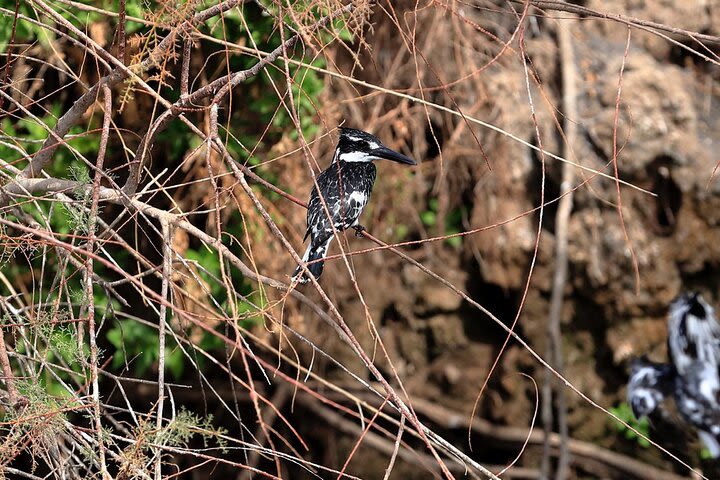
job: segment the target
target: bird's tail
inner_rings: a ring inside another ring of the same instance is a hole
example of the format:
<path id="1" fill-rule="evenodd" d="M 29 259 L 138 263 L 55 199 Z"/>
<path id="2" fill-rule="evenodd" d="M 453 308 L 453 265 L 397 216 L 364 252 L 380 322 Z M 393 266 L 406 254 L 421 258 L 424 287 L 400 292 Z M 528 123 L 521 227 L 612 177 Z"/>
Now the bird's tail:
<path id="1" fill-rule="evenodd" d="M 324 261 L 322 260 L 327 254 L 328 249 L 333 237 L 331 235 L 329 238 L 321 242 L 315 242 L 311 241 L 306 250 L 303 256 L 303 262 L 308 263 L 307 268 L 317 280 L 322 273 L 324 265 Z M 299 265 L 292 275 L 292 280 L 303 284 L 308 282 L 311 280 Z"/>

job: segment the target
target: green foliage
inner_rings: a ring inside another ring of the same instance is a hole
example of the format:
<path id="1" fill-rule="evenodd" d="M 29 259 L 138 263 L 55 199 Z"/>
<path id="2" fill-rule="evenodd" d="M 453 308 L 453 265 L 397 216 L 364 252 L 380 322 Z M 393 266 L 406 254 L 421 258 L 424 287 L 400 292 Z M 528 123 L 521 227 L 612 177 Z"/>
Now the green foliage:
<path id="1" fill-rule="evenodd" d="M 610 412 L 647 437 L 649 436 L 649 420 L 645 417 L 639 420 L 634 417 L 631 407 L 626 402 L 622 402 L 617 407 L 609 408 Z M 610 419 L 616 430 L 622 433 L 626 438 L 631 440 L 635 439 L 641 447 L 646 448 L 650 446 L 650 444 L 646 439 L 641 437 L 634 431 L 619 423 L 613 419 Z"/>
<path id="2" fill-rule="evenodd" d="M 427 227 L 434 227 L 437 222 L 437 206 L 438 204 L 437 199 L 431 199 L 428 203 L 428 210 L 422 211 L 420 215 L 422 223 Z"/>
<path id="3" fill-rule="evenodd" d="M 14 145 L 14 139 L 18 139 L 17 131 L 14 125 L 8 117 L 5 117 L 0 124 L 0 135 L 3 137 L 10 137 L 8 138 L 0 138 L 0 159 L 17 167 L 18 159 L 22 157 L 19 152 L 6 144 Z"/>
<path id="4" fill-rule="evenodd" d="M 264 297 L 257 292 L 253 292 L 250 285 L 244 282 L 242 274 L 234 267 L 229 267 L 231 278 L 238 279 L 233 282 L 238 293 L 249 299 L 247 303 L 241 300 L 236 302 L 233 309 L 229 303 L 225 286 L 218 280 L 221 276 L 220 264 L 217 253 L 201 246 L 200 250 L 188 249 L 185 255 L 188 260 L 195 260 L 197 264 L 203 267 L 199 274 L 209 287 L 210 293 L 224 308 L 227 315 L 231 316 L 235 312 L 244 317 L 241 322 L 243 327 L 247 328 L 259 322 L 259 316 L 255 305 L 262 309 L 266 303 Z"/>
<path id="5" fill-rule="evenodd" d="M 58 225 L 58 227 L 68 227 L 73 230 L 85 235 L 89 235 L 91 223 L 90 212 L 92 197 L 92 189 L 80 187 L 76 189 L 75 196 L 78 203 L 66 203 L 62 205 L 67 213 L 68 221 L 67 225 Z M 87 169 L 83 163 L 72 163 L 68 168 L 69 175 L 72 179 L 85 186 L 90 184 L 91 180 Z M 99 204 L 96 211 L 98 215 L 102 212 Z"/>
<path id="6" fill-rule="evenodd" d="M 51 435 L 62 430 L 65 416 L 60 410 L 65 407 L 69 407 L 68 402 L 73 401 L 68 397 L 60 400 L 49 392 L 43 383 L 31 380 L 21 380 L 16 383 L 16 387 L 19 395 L 27 400 L 28 405 L 25 410 L 21 413 L 23 421 L 19 423 L 26 431 L 38 427 L 42 429 L 44 433 Z"/>
<path id="7" fill-rule="evenodd" d="M 394 240 L 397 242 L 401 242 L 405 240 L 410 230 L 406 224 L 399 222 L 395 222 L 394 235 Z"/>
<path id="8" fill-rule="evenodd" d="M 445 218 L 445 235 L 452 235 L 462 232 L 462 220 L 467 211 L 465 207 L 461 206 L 448 212 Z M 421 220 L 426 227 L 436 227 L 437 221 L 439 203 L 436 198 L 431 198 L 428 202 L 428 209 L 420 213 Z M 445 239 L 446 244 L 458 249 L 462 244 L 463 237 L 458 236 Z"/>
<path id="9" fill-rule="evenodd" d="M 319 130 L 319 126 L 316 122 L 316 106 L 324 87 L 324 82 L 316 71 L 306 66 L 291 65 L 288 70 L 292 79 L 291 90 L 302 133 L 305 138 L 311 138 L 316 135 Z M 273 128 L 267 140 L 274 140 L 273 132 L 279 133 L 288 131 L 291 139 L 295 140 L 299 137 L 292 118 L 275 93 L 266 76 L 262 74 L 249 83 L 254 84 L 260 82 L 261 86 L 251 89 L 247 107 L 257 115 L 248 117 L 246 113 L 242 113 L 244 118 L 240 121 L 241 125 L 246 123 L 245 118 L 258 120 L 263 124 L 270 123 Z M 269 74 L 275 84 L 281 86 L 285 86 L 284 73 L 277 69 L 268 69 Z M 323 68 L 325 64 L 322 59 L 316 59 L 308 65 Z M 240 140 L 247 144 L 252 144 L 256 140 L 255 136 L 245 138 L 241 136 Z M 283 100 L 289 103 L 289 96 Z"/>
<path id="10" fill-rule="evenodd" d="M 14 278 L 25 270 L 20 262 L 11 262 L 16 256 L 16 254 L 24 255 L 31 258 L 38 247 L 38 244 L 33 242 L 25 241 L 30 235 L 23 235 L 19 237 L 7 236 L 7 227 L 4 225 L 0 225 L 0 238 L 3 238 L 3 244 L 0 250 L 0 268 L 6 269 L 3 272 L 10 278 Z M 3 218 L 7 215 L 0 214 Z"/>
<path id="11" fill-rule="evenodd" d="M 235 89 L 243 100 L 242 107 L 228 109 L 230 118 L 224 124 L 243 144 L 256 146 L 259 158 L 284 136 L 298 137 L 295 126 L 273 87 L 273 83 L 283 92 L 286 85 L 282 61 Z M 34 106 L 39 121 L 5 116 L 0 122 L 0 158 L 21 170 L 27 165 L 28 157 L 38 152 L 49 134 L 78 91 L 72 86 L 61 95 L 48 95 Z M 281 37 L 277 20 L 276 3 L 267 1 L 264 9 L 258 4 L 250 2 L 217 16 L 198 28 L 218 39 L 231 39 L 239 44 L 251 45 L 254 40 L 262 50 L 270 51 L 280 45 Z M 72 127 L 45 170 L 51 177 L 72 179 L 83 185 L 91 185 L 94 172 L 87 167 L 94 162 L 99 149 L 101 113 L 96 113 L 81 125 Z M 188 250 L 187 257 L 198 262 L 205 270 L 199 273 L 226 312 L 240 312 L 243 327 L 259 322 L 256 305 L 263 309 L 267 299 L 251 287 L 236 268 L 228 265 L 226 269 L 239 293 L 248 298 L 249 302 L 227 297 L 227 292 L 220 279 L 220 265 L 216 251 L 201 247 Z M 116 368 L 130 364 L 134 375 L 143 376 L 157 363 L 159 343 L 156 330 L 133 321 L 117 321 L 106 333 L 107 340 L 114 348 L 112 364 Z M 89 235 L 91 188 L 82 188 L 69 193 L 75 199 L 73 203 L 60 204 L 39 198 L 34 202 L 18 202 L 25 212 L 60 236 L 68 234 Z M 291 85 L 303 136 L 313 137 L 319 129 L 315 108 L 324 88 L 323 77 L 307 66 L 290 65 Z M 41 331 L 44 340 L 38 342 L 50 360 L 62 359 L 80 374 L 87 364 L 87 347 L 78 347 L 73 328 L 54 324 Z M 27 263 L 11 262 L 5 273 L 12 277 L 21 277 L 28 269 L 43 268 L 47 279 L 57 275 L 62 264 L 67 270 L 65 285 L 77 309 L 88 304 L 87 292 L 82 283 L 82 275 L 53 255 L 28 259 Z M 178 161 L 200 141 L 180 121 L 174 121 L 158 137 L 152 154 Z M 171 24 L 175 16 L 184 15 L 190 3 L 171 4 L 149 0 L 126 0 L 127 15 Z M 15 43 L 39 44 L 48 55 L 55 55 L 50 47 L 59 41 L 54 33 L 19 18 Z M 82 31 L 89 31 L 91 24 L 101 22 L 109 33 L 116 30 L 118 18 L 69 7 L 57 11 Z M 312 23 L 329 12 L 309 7 L 317 2 L 290 2 L 297 16 L 286 16 L 285 21 L 295 29 L 294 18 L 301 18 L 304 24 Z M 186 360 L 172 339 L 168 337 L 165 355 L 167 369 L 175 378 L 182 376 Z M 125 32 L 142 35 L 139 48 L 145 53 L 154 45 L 156 28 L 128 20 Z M 204 41 L 202 48 L 209 63 L 203 66 L 204 71 L 224 74 L 226 66 L 218 67 L 225 59 L 225 55 L 212 55 L 216 45 Z M 340 39 L 351 41 L 352 35 L 341 18 L 333 22 L 332 30 L 319 33 L 322 42 Z M 7 50 L 13 17 L 0 13 L 0 51 Z M 256 56 L 230 54 L 230 71 L 247 69 L 258 61 Z M 237 159 L 258 165 L 258 157 L 250 158 L 246 149 L 232 140 L 227 146 Z M 242 222 L 237 212 L 226 225 L 227 236 L 241 238 Z M 204 334 L 200 344 L 205 350 L 223 348 L 223 342 L 211 334 Z M 116 12 L 118 3 L 111 0 L 80 0 L 86 4 Z M 127 268 L 130 258 L 127 252 L 116 249 L 111 254 L 121 267 Z M 62 394 L 62 385 L 48 376 L 43 382 L 46 389 Z M 111 303 L 103 290 L 94 295 L 97 310 Z M 254 171 L 273 184 L 277 184 L 277 176 L 261 166 Z M 20 2 L 20 14 L 37 19 L 37 14 L 27 2 Z M 162 96 L 171 99 L 179 97 L 179 90 L 163 86 Z M 0 0 L 0 7 L 14 12 L 16 0 Z M 4 249 L 0 262 L 9 262 L 16 249 Z M 315 59 L 311 66 L 321 68 L 326 65 L 322 59 Z M 55 293 L 42 292 L 42 285 L 37 293 L 44 298 L 52 298 Z M 257 146 L 258 136 L 270 125 L 261 144 Z M 276 193 L 266 192 L 269 199 L 278 198 Z M 297 58 L 302 50 L 297 47 L 292 53 Z M 102 274 L 103 266 L 96 265 L 96 273 Z M 69 373 L 57 372 L 62 379 Z M 32 54 L 43 60 L 45 54 Z M 204 8 L 199 4 L 191 4 L 196 9 Z M 65 319 L 73 312 L 65 312 Z"/>
<path id="12" fill-rule="evenodd" d="M 126 0 L 126 13 L 127 17 L 144 18 L 147 11 L 151 11 L 152 7 L 156 2 L 151 0 Z M 135 22 L 128 20 L 126 23 L 126 34 L 130 34 L 135 33 L 144 28 L 148 28 L 144 24 Z M 106 0 L 107 5 L 111 7 L 114 3 L 109 2 Z"/>
<path id="13" fill-rule="evenodd" d="M 21 151 L 0 143 L 0 158 L 20 169 L 27 165 L 27 158 L 20 151 L 32 155 L 39 151 L 48 134 L 48 129 L 53 128 L 62 109 L 61 103 L 51 105 L 50 112 L 41 118 L 40 122 L 32 121 L 24 121 L 14 124 L 7 118 L 3 119 L 1 135 L 5 136 L 3 142 L 18 147 Z M 71 128 L 65 145 L 60 146 L 53 156 L 53 162 L 45 169 L 52 177 L 73 179 L 83 184 L 91 183 L 89 172 L 81 156 L 90 157 L 96 155 L 99 147 L 99 134 L 85 132 L 80 126 Z M 88 234 L 89 219 L 87 208 L 90 204 L 90 191 L 75 192 L 79 201 L 75 204 L 64 204 L 65 215 L 50 215 L 51 202 L 39 201 L 35 203 L 21 202 L 22 208 L 40 223 L 45 224 L 44 218 L 49 218 L 53 231 L 62 234 L 77 231 L 81 234 Z"/>
<path id="14" fill-rule="evenodd" d="M 107 332 L 106 338 L 115 348 L 113 355 L 112 367 L 118 369 L 125 365 L 132 366 L 134 375 L 141 377 L 152 367 L 158 363 L 160 350 L 158 332 L 151 327 L 131 320 L 116 321 L 116 325 Z M 185 367 L 185 359 L 182 351 L 171 337 L 166 337 L 165 344 L 165 366 L 175 379 L 181 378 Z"/>
<path id="15" fill-rule="evenodd" d="M 185 256 L 188 260 L 193 260 L 203 268 L 199 271 L 199 275 L 209 286 L 211 295 L 216 298 L 225 298 L 225 289 L 221 282 L 215 281 L 221 277 L 221 267 L 218 255 L 214 250 L 201 246 L 198 250 L 190 248 L 186 251 Z"/>
<path id="16" fill-rule="evenodd" d="M 79 377 L 87 379 L 85 367 L 89 358 L 89 349 L 86 345 L 78 346 L 76 331 L 68 322 L 70 318 L 70 311 L 63 309 L 38 310 L 32 317 L 7 317 L 3 318 L 3 323 L 24 323 L 32 326 L 26 330 L 29 342 L 17 342 L 15 348 L 20 353 L 42 358 L 46 364 L 62 364 L 64 369 L 54 369 L 52 375 L 48 369 L 43 369 L 44 375 L 38 377 L 36 383 L 49 395 L 56 397 L 68 397 L 70 394 L 60 381 L 71 381 Z M 35 347 L 28 350 L 29 345 Z"/>
<path id="17" fill-rule="evenodd" d="M 315 114 L 317 101 L 324 87 L 324 83 L 316 71 L 304 66 L 300 67 L 294 66 L 290 68 L 290 73 L 294 81 L 291 86 L 292 93 L 295 103 L 299 121 L 304 137 L 309 138 L 314 137 L 319 130 L 319 126 L 315 122 Z M 283 129 L 289 128 L 292 124 L 291 118 L 286 109 L 281 108 L 274 117 L 272 121 L 273 126 Z M 325 63 L 321 59 L 317 59 L 309 65 L 316 67 L 324 67 Z M 292 129 L 289 134 L 294 141 L 298 137 L 296 129 Z"/>
<path id="18" fill-rule="evenodd" d="M 188 128 L 182 122 L 172 122 L 167 129 L 161 132 L 157 138 L 157 142 L 163 145 L 163 150 L 169 158 L 177 159 L 181 159 L 191 148 L 196 146 L 200 141 L 195 135 L 191 135 Z"/>
<path id="19" fill-rule="evenodd" d="M 337 12 L 328 8 L 325 4 L 311 0 L 297 0 L 283 5 L 283 11 L 285 14 L 283 18 L 283 23 L 290 26 L 297 31 L 302 30 L 303 26 L 314 24 L 324 17 Z M 337 17 L 332 23 L 332 31 L 322 31 L 320 35 L 321 42 L 327 43 L 336 38 L 345 41 L 351 42 L 353 38 L 352 32 L 348 29 L 345 20 L 341 17 Z M 260 1 L 264 8 L 273 17 L 277 19 L 280 15 L 279 3 L 270 1 Z M 292 8 L 292 12 L 288 12 L 288 7 Z"/>
<path id="20" fill-rule="evenodd" d="M 81 162 L 82 160 L 75 157 L 76 153 L 84 156 L 88 158 L 93 158 L 98 153 L 100 142 L 100 134 L 97 132 L 86 132 L 82 127 L 76 126 L 71 128 L 66 142 L 68 146 L 73 148 L 62 148 L 54 156 L 55 160 L 52 167 L 61 170 L 65 164 L 69 166 L 76 162 Z M 88 175 L 88 182 L 90 178 Z M 100 119 L 94 119 L 97 121 Z"/>
<path id="21" fill-rule="evenodd" d="M 283 133 L 288 132 L 292 139 L 297 139 L 298 133 L 290 115 L 282 104 L 275 90 L 275 85 L 282 92 L 286 85 L 284 68 L 269 67 L 266 71 L 252 78 L 236 91 L 243 89 L 243 101 L 249 110 L 243 109 L 233 121 L 233 131 L 243 145 L 256 145 L 259 125 L 272 125 L 264 140 L 269 144 L 275 143 Z M 280 46 L 282 38 L 277 25 L 278 8 L 276 2 L 263 2 L 262 8 L 256 4 L 250 3 L 243 5 L 242 9 L 233 9 L 222 16 L 222 20 L 219 16 L 207 23 L 208 33 L 219 39 L 233 38 L 238 44 L 255 45 L 268 52 Z M 319 129 L 316 117 L 316 105 L 324 86 L 323 78 L 308 66 L 323 68 L 326 62 L 319 58 L 311 61 L 309 66 L 291 64 L 288 71 L 292 80 L 291 89 L 303 136 L 307 138 L 313 137 Z M 312 2 L 291 2 L 296 14 L 285 16 L 284 23 L 297 29 L 294 19 L 298 18 L 313 22 L 328 12 L 307 9 Z M 245 70 L 258 62 L 257 57 L 250 55 L 231 56 L 229 68 L 233 71 Z M 343 39 L 351 37 L 341 18 L 335 22 L 336 35 Z M 247 152 L 243 149 L 238 150 L 239 158 L 247 160 Z M 286 36 L 291 33 L 285 27 Z M 290 101 L 286 94 L 284 102 Z"/>
<path id="22" fill-rule="evenodd" d="M 77 368 L 88 361 L 90 353 L 88 345 L 79 346 L 76 336 L 76 331 L 68 325 L 62 325 L 53 327 L 45 326 L 45 333 L 51 352 L 49 356 L 51 361 L 53 356 L 58 356 L 64 359 L 66 364 L 73 365 Z"/>
<path id="23" fill-rule="evenodd" d="M 17 380 L 15 385 L 20 396 L 25 400 L 26 405 L 21 409 L 6 408 L 0 424 L 0 433 L 3 439 L 3 447 L 0 451 L 0 464 L 5 465 L 9 464 L 21 450 L 34 450 L 47 444 L 45 440 L 58 435 L 63 431 L 66 417 L 62 409 L 71 406 L 68 399 L 58 400 L 47 392 L 43 384 L 32 379 Z"/>
<path id="24" fill-rule="evenodd" d="M 15 43 L 22 43 L 37 40 L 43 46 L 49 48 L 52 42 L 56 39 L 56 35 L 51 31 L 29 22 L 18 19 L 16 26 Z M 84 11 L 79 14 L 68 9 L 57 9 L 56 11 L 83 31 L 87 31 L 89 24 L 101 21 L 110 22 L 112 30 L 116 28 L 117 18 L 109 17 L 100 13 Z M 5 52 L 11 38 L 15 6 L 15 0 L 0 0 L 0 7 L 13 13 L 6 13 L 0 10 L 0 25 L 4 25 L 0 30 L 0 52 Z M 126 0 L 126 14 L 131 17 L 144 18 L 147 12 L 154 12 L 157 2 L 150 0 Z M 117 4 L 112 0 L 97 1 L 93 0 L 86 0 L 81 3 L 113 11 L 117 11 Z M 38 18 L 29 2 L 20 1 L 19 14 L 32 18 Z M 134 33 L 144 28 L 149 28 L 142 24 L 127 20 L 126 25 L 126 34 Z"/>
<path id="25" fill-rule="evenodd" d="M 462 226 L 462 219 L 466 216 L 467 210 L 465 206 L 461 206 L 448 212 L 445 221 L 445 233 L 448 235 L 457 234 L 463 231 Z M 453 247 L 458 248 L 462 245 L 463 237 L 457 236 L 446 239 L 446 242 Z"/>
<path id="26" fill-rule="evenodd" d="M 0 134 L 7 137 L 3 141 L 18 147 L 31 156 L 38 152 L 49 135 L 50 129 L 54 128 L 62 112 L 62 103 L 53 103 L 46 114 L 40 117 L 38 121 L 30 119 L 22 119 L 13 124 L 8 116 L 2 120 Z M 98 133 L 88 133 L 82 127 L 76 126 L 71 128 L 63 143 L 53 155 L 53 162 L 48 168 L 48 172 L 51 176 L 60 177 L 65 177 L 72 165 L 83 162 L 76 155 L 90 156 L 96 154 L 99 147 L 100 138 Z M 27 159 L 16 149 L 0 143 L 0 158 L 18 168 L 23 168 L 27 163 Z"/>
<path id="27" fill-rule="evenodd" d="M 220 436 L 227 435 L 227 430 L 220 428 L 214 428 L 212 424 L 213 420 L 213 416 L 202 417 L 181 407 L 174 419 L 164 428 L 158 432 L 154 443 L 184 448 L 188 447 L 190 442 L 195 435 L 200 435 L 206 448 L 210 446 L 210 440 L 214 438 L 219 446 L 224 450 L 226 446 L 226 441 Z"/>
<path id="28" fill-rule="evenodd" d="M 37 25 L 18 19 L 16 26 L 15 43 L 21 43 L 30 40 L 34 40 L 39 41 L 42 46 L 48 47 L 56 37 L 54 33 Z M 15 0 L 0 0 L 0 8 L 8 10 L 13 13 L 7 13 L 0 10 L 0 24 L 4 26 L 0 30 L 0 52 L 5 52 L 10 41 L 12 33 L 12 29 L 15 7 Z M 20 2 L 19 14 L 32 18 L 36 17 L 31 4 L 27 2 Z"/>
<path id="29" fill-rule="evenodd" d="M 42 143 L 48 136 L 48 129 L 53 128 L 61 111 L 61 105 L 58 103 L 51 106 L 48 113 L 37 121 L 32 119 L 20 119 L 14 124 L 9 117 L 5 117 L 2 121 L 0 133 L 3 137 L 0 146 L 0 158 L 14 166 L 21 169 L 27 164 L 27 158 L 22 152 L 32 155 L 41 149 Z"/>
<path id="30" fill-rule="evenodd" d="M 69 176 L 74 180 L 82 184 L 89 184 L 91 181 L 87 168 L 82 164 L 74 163 L 69 166 L 68 169 Z"/>

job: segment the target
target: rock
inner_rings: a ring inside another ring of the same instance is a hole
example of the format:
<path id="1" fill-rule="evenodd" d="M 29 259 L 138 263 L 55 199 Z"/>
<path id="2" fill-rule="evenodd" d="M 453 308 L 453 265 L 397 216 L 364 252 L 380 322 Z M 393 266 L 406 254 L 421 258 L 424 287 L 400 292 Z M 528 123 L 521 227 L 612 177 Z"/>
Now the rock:
<path id="1" fill-rule="evenodd" d="M 658 62 L 646 54 L 634 51 L 627 59 L 623 76 L 621 104 L 617 125 L 617 141 L 622 150 L 619 155 L 619 168 L 625 178 L 645 180 L 648 167 L 659 157 L 670 155 L 674 159 L 681 160 L 694 152 L 697 139 L 696 131 L 697 127 L 696 116 L 691 95 L 685 87 L 692 79 L 678 67 Z M 595 115 L 589 131 L 594 143 L 601 148 L 605 158 L 611 159 L 613 155 L 613 132 L 615 123 L 618 80 L 622 59 L 622 55 L 609 59 L 606 69 L 607 73 L 597 86 L 599 93 L 598 104 L 589 105 L 584 101 L 583 116 Z"/>
<path id="2" fill-rule="evenodd" d="M 698 62 L 688 67 L 676 54 L 677 47 L 655 36 L 634 29 L 624 71 L 618 131 L 620 179 L 653 192 L 656 196 L 622 185 L 622 227 L 615 181 L 576 168 L 573 209 L 568 224 L 568 273 L 562 312 L 562 337 L 567 379 L 602 406 L 612 407 L 623 401 L 627 359 L 647 353 L 657 360 L 664 360 L 667 305 L 682 289 L 699 288 L 717 299 L 720 283 L 720 177 L 712 172 L 718 161 L 717 134 L 720 124 L 717 69 Z M 469 114 L 512 134 L 515 138 L 458 119 L 418 105 L 398 101 L 398 114 L 386 118 L 411 152 L 429 153 L 410 181 L 400 173 L 380 175 L 367 226 L 389 241 L 398 221 L 408 228 L 408 239 L 435 236 L 441 228 L 424 225 L 418 216 L 433 197 L 445 211 L 465 207 L 462 228 L 479 230 L 463 239 L 461 253 L 441 241 L 401 247 L 410 255 L 473 296 L 508 325 L 512 322 L 526 284 L 538 230 L 541 168 L 540 155 L 516 139 L 539 144 L 528 101 L 522 62 L 514 52 L 492 60 L 502 45 L 479 42 L 466 50 L 482 59 L 472 66 L 456 59 L 467 57 L 456 41 L 434 36 L 426 60 L 440 69 L 449 92 L 440 92 L 432 74 L 417 80 L 414 67 L 398 66 L 396 76 L 410 84 L 421 80 L 431 101 Z M 354 259 L 361 291 L 376 324 L 383 323 L 387 349 L 411 394 L 438 402 L 459 412 L 469 413 L 506 334 L 449 290 L 413 266 L 382 250 Z M 573 120 L 581 129 L 573 147 L 572 161 L 612 175 L 613 133 L 619 70 L 623 60 L 627 26 L 608 20 L 583 19 L 573 33 L 579 92 L 579 110 Z M 541 382 L 545 371 L 527 351 L 511 341 L 480 400 L 479 415 L 497 423 L 528 427 L 536 404 L 535 387 L 520 371 Z M 543 148 L 564 156 L 563 140 L 553 125 L 564 120 L 556 40 L 541 20 L 526 30 L 526 52 L 543 83 L 530 86 Z M 555 270 L 555 218 L 557 203 L 546 205 L 541 242 L 530 285 L 516 330 L 538 353 L 545 355 L 550 291 Z M 589 0 L 588 6 L 697 31 L 718 31 L 708 16 L 719 14 L 718 1 L 701 2 Z M 635 456 L 637 443 L 627 442 L 608 426 L 607 417 L 567 390 L 571 435 Z M 353 305 L 358 297 L 342 268 L 329 268 L 323 281 L 337 298 L 337 305 L 369 352 L 373 347 L 362 310 Z M 512 16 L 458 6 L 464 16 L 501 38 L 508 39 L 516 26 Z M 555 199 L 559 190 L 562 163 L 545 156 L 545 200 Z M 381 85 L 396 56 L 372 56 L 379 69 L 365 69 L 362 79 Z M 448 26 L 446 18 L 422 11 L 419 25 Z M 443 165 L 429 136 L 428 117 L 442 147 Z M 391 39 L 396 25 L 378 25 L 376 30 Z M 658 465 L 670 466 L 656 455 L 642 451 Z M 634 252 L 640 281 L 636 283 Z M 458 22 L 461 33 L 470 24 Z"/>
<path id="3" fill-rule="evenodd" d="M 448 288 L 440 284 L 433 279 L 432 283 L 428 283 L 423 286 L 421 292 L 416 310 L 417 314 L 427 314 L 433 312 L 450 312 L 458 309 L 462 303 L 462 299 L 459 295 Z"/>
<path id="4" fill-rule="evenodd" d="M 665 350 L 667 335 L 667 321 L 665 317 L 658 318 L 636 318 L 607 331 L 606 340 L 613 353 L 613 361 L 619 365 L 641 355 L 651 355 L 656 361 L 667 362 Z"/>
<path id="5" fill-rule="evenodd" d="M 405 330 L 396 335 L 399 351 L 408 364 L 408 369 L 413 372 L 423 368 L 428 364 L 428 350 L 426 338 L 424 334 L 410 330 Z"/>
<path id="6" fill-rule="evenodd" d="M 415 382 L 412 389 L 412 393 L 437 402 L 459 412 L 469 413 L 483 383 L 487 376 L 491 363 L 494 359 L 492 346 L 484 344 L 470 343 L 463 346 L 444 352 L 431 363 L 424 376 Z"/>
<path id="7" fill-rule="evenodd" d="M 454 349 L 467 344 L 468 340 L 465 335 L 463 321 L 462 317 L 456 313 L 450 314 L 438 314 L 430 318 L 429 323 L 430 334 L 434 345 L 434 349 L 436 353 Z"/>
<path id="8" fill-rule="evenodd" d="M 659 0 L 592 0 L 587 3 L 588 7 L 601 12 L 611 12 L 667 25 L 695 32 L 709 33 L 718 31 L 718 24 L 711 15 L 718 10 L 718 0 L 696 1 L 692 2 Z M 638 43 L 658 60 L 666 60 L 674 48 L 673 44 L 660 36 L 634 29 L 633 34 L 634 43 Z M 625 38 L 627 34 L 627 28 L 623 23 L 599 20 L 593 23 L 609 38 Z"/>

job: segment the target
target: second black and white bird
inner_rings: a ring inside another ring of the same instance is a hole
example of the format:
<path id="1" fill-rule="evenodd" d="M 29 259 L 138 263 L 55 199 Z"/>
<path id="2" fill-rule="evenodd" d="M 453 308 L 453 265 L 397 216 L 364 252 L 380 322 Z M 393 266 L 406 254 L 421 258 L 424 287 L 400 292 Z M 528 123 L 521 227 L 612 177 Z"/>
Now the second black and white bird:
<path id="1" fill-rule="evenodd" d="M 359 217 L 369 200 L 376 177 L 376 168 L 372 161 L 380 159 L 386 159 L 409 165 L 416 165 L 415 161 L 408 157 L 385 147 L 375 136 L 360 130 L 348 128 L 340 128 L 340 136 L 331 165 L 317 177 L 317 186 L 312 188 L 307 215 L 307 229 L 304 239 L 310 238 L 310 242 L 303 257 L 309 271 L 316 279 L 320 277 L 324 264 L 323 260 L 334 237 L 334 232 L 354 227 L 359 233 L 363 228 L 359 223 Z M 299 265 L 292 277 L 293 281 L 305 283 L 310 280 L 303 268 Z"/>
<path id="2" fill-rule="evenodd" d="M 680 414 L 687 423 L 697 428 L 700 437 L 714 459 L 720 457 L 720 327 L 712 307 L 698 294 L 687 293 L 674 300 L 670 307 L 668 322 L 668 348 L 670 363 L 664 364 L 651 362 L 644 357 L 633 361 L 627 394 L 629 403 L 637 419 L 653 414 L 665 398 L 672 396 Z"/>

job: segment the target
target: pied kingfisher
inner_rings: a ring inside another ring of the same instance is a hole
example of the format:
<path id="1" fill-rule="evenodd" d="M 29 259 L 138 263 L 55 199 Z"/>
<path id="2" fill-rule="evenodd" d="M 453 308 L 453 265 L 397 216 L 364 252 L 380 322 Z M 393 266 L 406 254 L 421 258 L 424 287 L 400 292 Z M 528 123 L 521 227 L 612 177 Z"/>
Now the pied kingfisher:
<path id="1" fill-rule="evenodd" d="M 631 363 L 631 371 L 627 391 L 627 398 L 634 415 L 638 419 L 648 416 L 653 413 L 666 397 L 672 395 L 676 376 L 673 365 L 651 362 L 643 355 L 642 357 L 633 359 Z"/>
<path id="2" fill-rule="evenodd" d="M 372 161 L 379 159 L 386 159 L 409 165 L 415 165 L 416 161 L 384 146 L 375 136 L 360 130 L 348 128 L 340 128 L 340 136 L 331 165 L 317 176 L 317 186 L 312 188 L 307 214 L 307 228 L 304 240 L 309 236 L 310 241 L 302 260 L 308 264 L 307 268 L 316 279 L 320 277 L 324 264 L 324 259 L 334 235 L 334 230 L 344 230 L 351 227 L 359 234 L 364 228 L 359 223 L 359 218 L 369 199 L 376 177 L 376 168 Z M 306 283 L 309 279 L 300 265 L 292 275 L 293 282 Z"/>
<path id="3" fill-rule="evenodd" d="M 714 310 L 699 294 L 687 293 L 674 300 L 670 306 L 668 326 L 668 348 L 671 364 L 662 364 L 651 362 L 644 358 L 633 360 L 627 395 L 634 414 L 638 418 L 650 415 L 666 397 L 673 396 L 679 413 L 687 423 L 697 428 L 701 439 L 714 459 L 720 457 L 720 351 L 720 326 L 715 317 Z"/>

